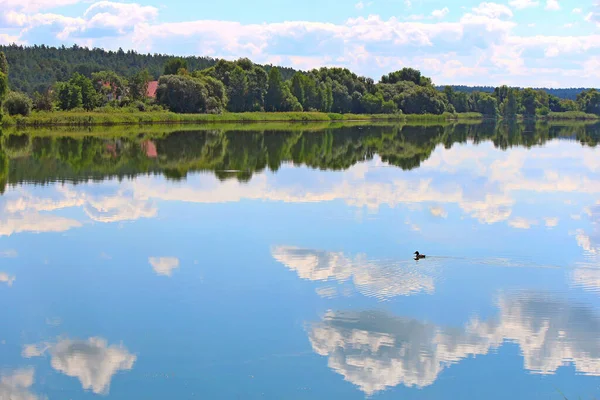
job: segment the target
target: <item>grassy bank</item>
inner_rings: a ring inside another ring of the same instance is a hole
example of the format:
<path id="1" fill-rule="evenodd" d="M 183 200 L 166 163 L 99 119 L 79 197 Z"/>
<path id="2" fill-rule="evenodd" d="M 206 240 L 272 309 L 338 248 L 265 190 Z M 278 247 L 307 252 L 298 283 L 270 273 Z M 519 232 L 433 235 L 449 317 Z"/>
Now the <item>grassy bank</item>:
<path id="1" fill-rule="evenodd" d="M 209 123 L 234 123 L 257 122 L 295 122 L 370 121 L 448 121 L 482 119 L 482 115 L 477 113 L 432 115 L 428 114 L 420 115 L 386 114 L 371 115 L 367 114 L 344 114 L 313 112 L 264 112 L 209 114 L 179 114 L 165 111 L 149 112 L 121 112 L 117 111 L 105 112 L 98 111 L 80 112 L 56 111 L 58 112 L 35 112 L 26 117 L 5 115 L 2 121 L 2 126 L 33 127 L 66 126 L 100 126 L 123 125 Z"/>
<path id="2" fill-rule="evenodd" d="M 572 111 L 568 112 L 553 112 L 549 113 L 546 117 L 541 119 L 546 119 L 551 121 L 556 120 L 600 120 L 600 116 L 593 114 L 589 114 L 584 112 L 576 111 Z"/>

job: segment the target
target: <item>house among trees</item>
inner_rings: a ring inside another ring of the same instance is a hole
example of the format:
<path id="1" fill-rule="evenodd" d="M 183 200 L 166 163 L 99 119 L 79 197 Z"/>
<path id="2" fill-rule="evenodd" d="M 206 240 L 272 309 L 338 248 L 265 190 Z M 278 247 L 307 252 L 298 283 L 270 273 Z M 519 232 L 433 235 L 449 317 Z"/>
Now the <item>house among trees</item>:
<path id="1" fill-rule="evenodd" d="M 148 81 L 147 93 L 146 93 L 148 98 L 150 98 L 155 99 L 158 86 L 158 81 L 150 81 L 149 83 Z"/>

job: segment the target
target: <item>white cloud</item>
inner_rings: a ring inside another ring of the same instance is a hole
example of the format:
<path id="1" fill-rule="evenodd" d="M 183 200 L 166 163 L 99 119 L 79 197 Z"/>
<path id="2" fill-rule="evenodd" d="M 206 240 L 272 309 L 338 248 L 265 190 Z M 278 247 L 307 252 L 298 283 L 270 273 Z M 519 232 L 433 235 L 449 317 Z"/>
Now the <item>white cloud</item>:
<path id="1" fill-rule="evenodd" d="M 508 223 L 510 226 L 519 229 L 530 229 L 530 226 L 538 224 L 536 223 L 538 222 L 519 217 L 516 218 L 511 220 Z"/>
<path id="2" fill-rule="evenodd" d="M 168 276 L 166 277 L 171 277 L 174 270 L 179 268 L 180 262 L 178 258 L 174 257 L 149 257 L 148 261 L 157 275 Z"/>
<path id="3" fill-rule="evenodd" d="M 545 9 L 548 10 L 556 11 L 561 9 L 560 5 L 557 0 L 547 0 Z"/>
<path id="4" fill-rule="evenodd" d="M 328 357 L 328 366 L 369 395 L 401 384 L 410 387 L 425 387 L 434 383 L 442 371 L 468 357 L 486 354 L 507 342 L 514 342 L 520 347 L 526 369 L 537 374 L 553 374 L 561 366 L 572 364 L 579 373 L 600 377 L 600 343 L 597 339 L 597 333 L 600 328 L 600 317 L 591 309 L 554 300 L 548 296 L 524 293 L 514 297 L 503 296 L 498 300 L 499 317 L 483 322 L 475 317 L 462 329 L 442 327 L 420 321 L 396 317 L 377 312 L 328 312 L 322 322 L 313 324 L 309 330 L 309 338 L 314 351 L 320 355 Z"/>
<path id="5" fill-rule="evenodd" d="M 554 217 L 546 217 L 548 218 L 544 218 L 545 224 L 548 227 L 555 227 L 558 225 L 559 219 L 560 218 Z"/>
<path id="6" fill-rule="evenodd" d="M 26 369 L 22 369 L 16 370 L 9 374 L 0 375 L 0 399 L 5 400 L 37 400 L 41 398 L 31 392 L 30 389 L 34 382 L 34 371 L 31 367 Z"/>
<path id="7" fill-rule="evenodd" d="M 574 8 L 572 11 L 572 13 L 576 14 L 580 14 L 582 13 L 582 9 L 580 8 Z"/>
<path id="8" fill-rule="evenodd" d="M 9 275 L 9 274 L 4 272 L 0 272 L 0 283 L 4 283 L 8 285 L 9 287 L 13 285 L 13 284 L 16 280 L 16 277 L 13 275 Z"/>
<path id="9" fill-rule="evenodd" d="M 9 10 L 21 10 L 29 12 L 35 12 L 41 10 L 62 7 L 75 4 L 80 2 L 82 0 L 0 0 L 0 8 L 6 11 Z"/>
<path id="10" fill-rule="evenodd" d="M 51 366 L 57 371 L 78 379 L 85 390 L 90 390 L 97 394 L 108 394 L 112 377 L 119 371 L 131 370 L 136 360 L 136 356 L 131 354 L 122 346 L 109 345 L 105 339 L 94 337 L 85 340 L 77 340 L 63 339 L 54 344 L 28 345 L 23 348 L 23 356 L 29 358 L 43 355 L 48 350 L 51 357 Z"/>
<path id="11" fill-rule="evenodd" d="M 407 8 L 409 8 L 413 5 L 412 4 L 411 0 L 404 0 L 404 3 Z"/>
<path id="12" fill-rule="evenodd" d="M 401 263 L 397 262 L 387 262 L 379 260 L 369 260 L 365 255 L 359 255 L 353 258 L 348 257 L 341 253 L 299 248 L 288 246 L 277 246 L 272 249 L 271 253 L 273 258 L 298 274 L 300 278 L 313 281 L 325 281 L 334 280 L 340 283 L 351 281 L 358 292 L 366 296 L 384 299 L 402 295 L 406 296 L 422 292 L 429 293 L 434 292 L 434 283 L 431 277 L 416 269 L 414 262 Z"/>
<path id="13" fill-rule="evenodd" d="M 435 18 L 441 19 L 445 17 L 449 12 L 449 11 L 448 7 L 444 7 L 443 9 L 435 10 L 431 13 L 431 16 Z"/>
<path id="14" fill-rule="evenodd" d="M 442 207 L 431 207 L 430 209 L 430 213 L 434 216 L 443 218 L 447 218 L 448 214 L 446 210 Z"/>
<path id="15" fill-rule="evenodd" d="M 359 10 L 362 10 L 364 7 L 364 3 L 361 1 L 359 1 L 359 2 L 355 4 L 355 8 Z"/>
<path id="16" fill-rule="evenodd" d="M 540 5 L 539 1 L 535 0 L 513 0 L 509 2 L 510 6 L 519 10 L 527 8 L 536 7 Z"/>
<path id="17" fill-rule="evenodd" d="M 506 6 L 502 4 L 484 2 L 473 8 L 472 10 L 474 14 L 484 16 L 490 18 L 511 18 L 513 15 L 512 11 Z"/>

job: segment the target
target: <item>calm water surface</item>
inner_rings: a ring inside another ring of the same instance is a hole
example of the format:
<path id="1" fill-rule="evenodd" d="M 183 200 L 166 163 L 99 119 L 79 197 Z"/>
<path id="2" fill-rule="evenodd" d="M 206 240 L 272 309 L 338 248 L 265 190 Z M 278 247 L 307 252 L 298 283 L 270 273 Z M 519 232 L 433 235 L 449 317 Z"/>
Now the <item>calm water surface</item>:
<path id="1" fill-rule="evenodd" d="M 201 127 L 178 132 L 142 131 L 137 135 L 30 132 L 26 135 L 2 134 L 0 145 L 0 399 L 304 399 L 548 399 L 600 397 L 600 153 L 600 127 L 592 125 L 548 126 L 494 126 L 489 124 L 421 127 L 365 125 L 345 128 L 242 126 L 229 130 Z M 415 249 L 428 255 L 423 261 L 411 260 Z"/>

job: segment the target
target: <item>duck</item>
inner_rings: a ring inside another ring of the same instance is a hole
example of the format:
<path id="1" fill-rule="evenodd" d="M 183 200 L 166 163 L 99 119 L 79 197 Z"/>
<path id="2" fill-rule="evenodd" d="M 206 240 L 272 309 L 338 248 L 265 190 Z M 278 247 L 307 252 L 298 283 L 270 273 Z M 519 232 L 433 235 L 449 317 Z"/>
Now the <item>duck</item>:
<path id="1" fill-rule="evenodd" d="M 421 254 L 417 251 L 413 254 L 415 254 L 415 260 L 418 260 L 426 258 L 426 255 Z"/>

